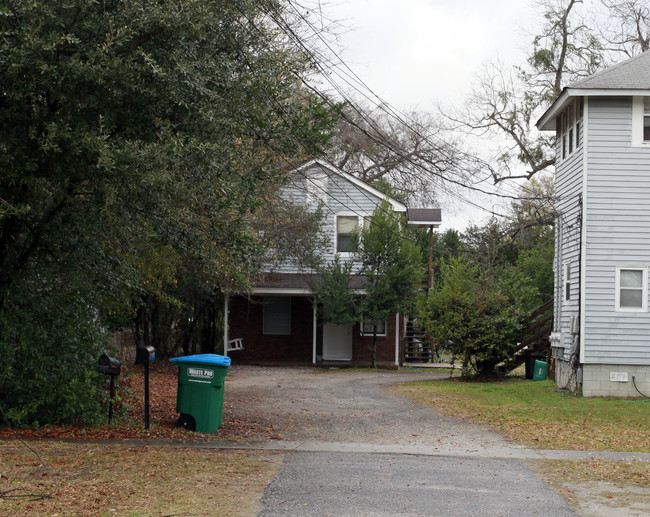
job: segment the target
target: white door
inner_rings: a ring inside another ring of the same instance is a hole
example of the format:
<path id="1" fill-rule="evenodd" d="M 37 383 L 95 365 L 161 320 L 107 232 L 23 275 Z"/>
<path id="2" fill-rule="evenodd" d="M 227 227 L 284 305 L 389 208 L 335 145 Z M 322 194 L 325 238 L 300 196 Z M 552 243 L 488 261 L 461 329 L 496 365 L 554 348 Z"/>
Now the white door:
<path id="1" fill-rule="evenodd" d="M 352 361 L 352 325 L 341 325 L 325 324 L 323 328 L 323 360 L 338 361 Z"/>

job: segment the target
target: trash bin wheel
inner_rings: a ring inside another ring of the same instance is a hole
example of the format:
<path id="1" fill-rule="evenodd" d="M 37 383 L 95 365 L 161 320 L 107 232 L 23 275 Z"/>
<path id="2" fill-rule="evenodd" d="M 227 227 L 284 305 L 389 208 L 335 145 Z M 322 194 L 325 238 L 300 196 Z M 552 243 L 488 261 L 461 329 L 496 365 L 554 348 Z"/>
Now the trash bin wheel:
<path id="1" fill-rule="evenodd" d="M 182 427 L 190 431 L 195 431 L 196 427 L 196 421 L 191 415 L 187 414 L 181 414 L 176 424 L 177 427 Z"/>

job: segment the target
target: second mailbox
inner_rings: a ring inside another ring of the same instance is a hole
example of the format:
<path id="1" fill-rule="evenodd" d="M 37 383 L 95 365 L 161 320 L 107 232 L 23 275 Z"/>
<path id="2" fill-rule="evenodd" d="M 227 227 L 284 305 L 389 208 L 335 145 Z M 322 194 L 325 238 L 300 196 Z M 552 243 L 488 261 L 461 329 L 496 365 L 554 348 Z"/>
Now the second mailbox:
<path id="1" fill-rule="evenodd" d="M 137 349 L 136 353 L 136 357 L 135 364 L 149 364 L 155 361 L 155 348 L 152 346 L 145 346 Z"/>

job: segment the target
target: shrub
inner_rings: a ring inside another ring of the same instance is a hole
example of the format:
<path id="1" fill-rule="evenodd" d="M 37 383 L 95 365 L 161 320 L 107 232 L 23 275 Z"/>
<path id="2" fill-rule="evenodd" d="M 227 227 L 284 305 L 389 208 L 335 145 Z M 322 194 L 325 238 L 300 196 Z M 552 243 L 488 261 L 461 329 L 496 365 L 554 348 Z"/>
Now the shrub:
<path id="1" fill-rule="evenodd" d="M 49 424 L 93 425 L 99 422 L 103 414 L 103 380 L 97 370 L 97 361 L 107 339 L 95 321 L 95 312 L 83 293 L 58 281 L 52 282 L 33 277 L 31 282 L 23 282 L 12 289 L 4 299 L 0 311 L 0 355 L 2 362 L 0 369 L 0 403 L 13 425 L 38 426 Z"/>
<path id="2" fill-rule="evenodd" d="M 523 276 L 514 274 L 507 275 L 508 282 L 501 282 L 481 276 L 477 267 L 472 266 L 460 259 L 452 259 L 443 265 L 441 282 L 435 290 L 420 298 L 418 305 L 419 315 L 427 333 L 433 340 L 436 346 L 450 351 L 454 360 L 460 360 L 465 375 L 472 374 L 487 376 L 497 374 L 497 366 L 513 356 L 519 336 L 525 325 L 528 305 L 536 293 L 535 289 L 527 284 Z"/>

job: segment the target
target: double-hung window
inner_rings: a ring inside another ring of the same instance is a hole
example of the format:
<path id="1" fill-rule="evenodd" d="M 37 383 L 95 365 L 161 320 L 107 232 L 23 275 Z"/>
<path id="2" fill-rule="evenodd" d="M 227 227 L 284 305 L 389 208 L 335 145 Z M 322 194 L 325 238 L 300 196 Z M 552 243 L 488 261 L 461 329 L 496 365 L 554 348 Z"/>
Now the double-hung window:
<path id="1" fill-rule="evenodd" d="M 336 229 L 337 235 L 336 239 L 337 247 L 336 251 L 338 252 L 349 253 L 357 251 L 357 244 L 353 235 L 358 231 L 359 218 L 356 216 L 337 216 L 336 223 L 337 228 Z"/>
<path id="2" fill-rule="evenodd" d="M 643 142 L 650 142 L 650 97 L 643 97 Z"/>
<path id="3" fill-rule="evenodd" d="M 336 218 L 336 252 L 341 253 L 353 253 L 358 251 L 358 233 L 361 229 L 362 224 L 365 228 L 370 222 L 370 217 L 359 215 L 338 215 Z"/>
<path id="4" fill-rule="evenodd" d="M 641 147 L 650 146 L 650 97 L 639 97 L 633 97 L 632 112 L 632 146 Z"/>
<path id="5" fill-rule="evenodd" d="M 376 334 L 379 336 L 386 336 L 386 320 L 377 320 L 376 322 L 368 321 L 363 321 L 361 324 L 361 335 L 366 336 L 373 336 L 376 326 Z"/>
<path id="6" fill-rule="evenodd" d="M 583 100 L 580 98 L 570 103 L 559 118 L 560 121 L 559 126 L 558 137 L 560 141 L 560 156 L 563 161 L 581 146 L 580 132 L 584 111 Z"/>
<path id="7" fill-rule="evenodd" d="M 616 271 L 616 311 L 639 312 L 647 312 L 647 268 L 639 267 L 618 267 Z"/>
<path id="8" fill-rule="evenodd" d="M 291 335 L 291 296 L 268 296 L 264 298 L 263 309 L 263 334 L 268 335 Z"/>

